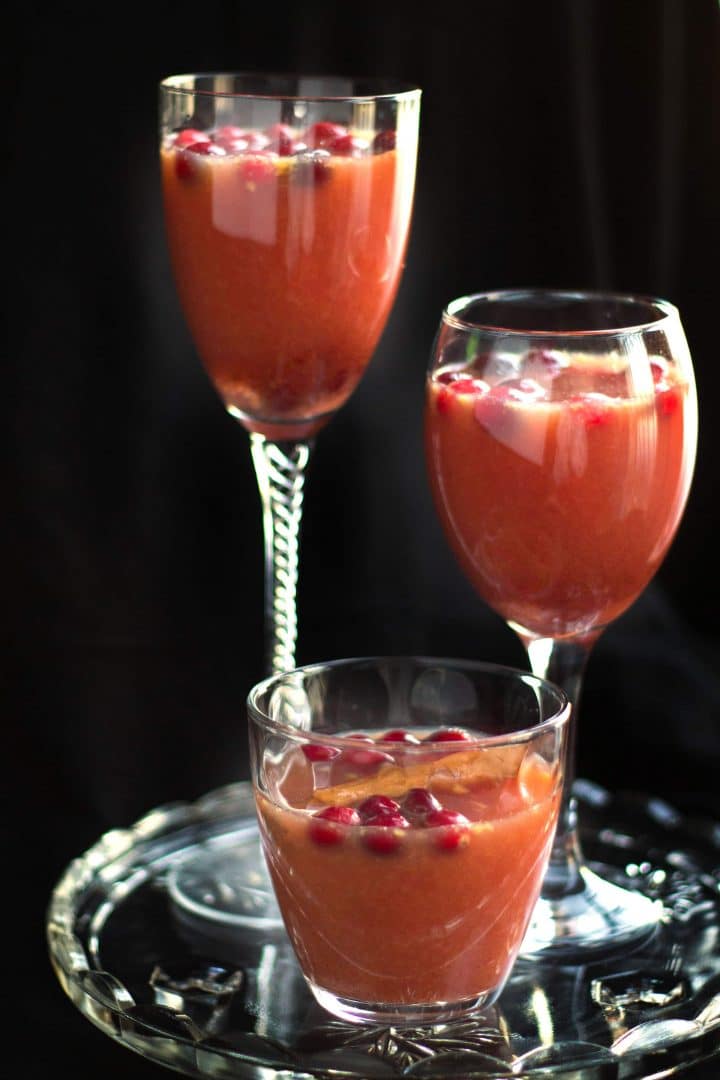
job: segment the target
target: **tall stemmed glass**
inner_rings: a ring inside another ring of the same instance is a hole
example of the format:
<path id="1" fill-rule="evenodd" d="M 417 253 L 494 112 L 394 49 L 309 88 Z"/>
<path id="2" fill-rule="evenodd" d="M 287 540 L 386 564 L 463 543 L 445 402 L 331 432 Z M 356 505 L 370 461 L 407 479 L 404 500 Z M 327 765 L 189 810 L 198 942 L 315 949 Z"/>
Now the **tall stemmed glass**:
<path id="1" fill-rule="evenodd" d="M 585 292 L 517 290 L 467 296 L 452 302 L 443 313 L 428 373 L 426 403 L 426 461 L 437 512 L 460 566 L 480 597 L 503 617 L 524 643 L 533 672 L 563 687 L 574 705 L 564 803 L 544 889 L 522 951 L 527 956 L 571 958 L 639 940 L 654 929 L 663 915 L 657 903 L 639 891 L 623 888 L 588 867 L 578 841 L 576 802 L 572 794 L 578 704 L 587 660 L 601 632 L 634 602 L 657 571 L 679 526 L 690 488 L 697 443 L 697 407 L 693 368 L 679 313 L 672 304 L 652 298 Z"/>
<path id="2" fill-rule="evenodd" d="M 415 180 L 420 90 L 393 81 L 246 73 L 172 75 L 161 83 L 161 166 L 166 227 L 173 272 L 183 310 L 200 359 L 227 409 L 247 431 L 261 500 L 265 550 L 265 605 L 266 675 L 294 668 L 297 630 L 296 593 L 304 481 L 316 434 L 349 398 L 362 376 L 388 319 L 404 264 Z M 258 843 L 247 872 L 224 856 L 219 870 L 199 875 L 189 891 L 214 919 L 245 917 L 248 895 L 236 896 L 250 880 L 259 888 L 253 903 L 268 890 Z M 232 868 L 236 885 L 227 887 Z"/>

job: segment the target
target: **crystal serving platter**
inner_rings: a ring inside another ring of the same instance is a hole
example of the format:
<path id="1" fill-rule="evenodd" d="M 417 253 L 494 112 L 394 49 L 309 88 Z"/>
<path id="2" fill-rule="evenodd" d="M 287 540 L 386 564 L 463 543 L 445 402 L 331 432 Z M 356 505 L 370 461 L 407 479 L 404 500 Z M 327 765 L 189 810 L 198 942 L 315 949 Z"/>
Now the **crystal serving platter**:
<path id="1" fill-rule="evenodd" d="M 633 1080 L 679 1076 L 717 1057 L 720 1070 L 720 827 L 711 821 L 690 819 L 660 799 L 631 794 L 615 795 L 582 779 L 576 783 L 583 846 L 591 864 L 621 884 L 641 889 L 663 903 L 667 915 L 658 931 L 639 947 L 578 967 L 534 964 L 520 959 L 497 1005 L 469 1020 L 423 1028 L 355 1026 L 339 1022 L 320 1009 L 305 984 L 281 925 L 261 917 L 234 931 L 195 916 L 177 901 L 173 883 L 199 845 L 221 857 L 224 847 L 258 843 L 251 787 L 243 782 L 216 790 L 196 802 L 167 805 L 151 810 L 130 828 L 110 831 L 69 865 L 53 891 L 47 912 L 47 937 L 52 965 L 65 992 L 81 1013 L 112 1038 L 150 1060 L 191 1077 L 260 1080 L 365 1080 L 377 1077 L 482 1080 L 541 1080 Z M 253 896 L 246 896 L 251 916 Z"/>

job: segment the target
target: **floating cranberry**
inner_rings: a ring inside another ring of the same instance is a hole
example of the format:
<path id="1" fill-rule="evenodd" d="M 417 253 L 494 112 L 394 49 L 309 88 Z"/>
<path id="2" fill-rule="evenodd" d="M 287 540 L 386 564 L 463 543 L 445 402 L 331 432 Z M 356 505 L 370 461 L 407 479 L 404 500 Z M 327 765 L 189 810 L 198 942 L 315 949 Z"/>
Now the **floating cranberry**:
<path id="1" fill-rule="evenodd" d="M 293 181 L 302 186 L 318 186 L 327 182 L 331 176 L 330 156 L 329 152 L 323 149 L 304 151 L 294 156 L 295 163 L 291 174 Z"/>
<path id="2" fill-rule="evenodd" d="M 276 170 L 274 158 L 270 154 L 254 153 L 244 158 L 240 166 L 240 174 L 245 186 L 251 190 L 269 185 L 276 178 Z"/>
<path id="3" fill-rule="evenodd" d="M 583 420 L 587 428 L 597 427 L 606 425 L 610 420 L 612 415 L 610 402 L 606 395 L 592 392 L 582 394 L 575 394 L 568 399 Z"/>
<path id="4" fill-rule="evenodd" d="M 368 148 L 367 142 L 347 132 L 344 132 L 325 142 L 324 147 L 332 154 L 339 156 L 360 156 L 366 152 Z"/>
<path id="5" fill-rule="evenodd" d="M 661 416 L 671 416 L 679 409 L 681 402 L 680 392 L 679 388 L 672 386 L 664 387 L 658 384 L 656 398 L 658 409 Z"/>
<path id="6" fill-rule="evenodd" d="M 347 134 L 347 129 L 342 125 L 335 123 L 324 121 L 319 121 L 310 126 L 303 135 L 303 140 L 307 146 L 313 149 L 325 149 L 334 139 Z"/>
<path id="7" fill-rule="evenodd" d="M 548 374 L 553 375 L 559 370 L 567 365 L 561 354 L 552 351 L 548 349 L 538 348 L 532 348 L 526 353 L 525 363 L 526 367 L 534 368 Z"/>
<path id="8" fill-rule="evenodd" d="M 430 828 L 437 828 L 438 832 L 435 838 L 436 845 L 442 850 L 454 850 L 467 842 L 469 831 L 469 820 L 460 812 L 443 808 L 429 811 L 425 819 L 425 825 Z"/>
<path id="9" fill-rule="evenodd" d="M 250 140 L 245 136 L 239 136 L 235 137 L 217 137 L 215 141 L 217 145 L 221 147 L 229 154 L 246 153 L 250 148 Z"/>
<path id="10" fill-rule="evenodd" d="M 268 140 L 268 147 L 281 156 L 290 156 L 294 151 L 295 140 L 292 130 L 287 124 L 277 123 L 266 129 L 265 134 Z"/>
<path id="11" fill-rule="evenodd" d="M 342 752 L 342 761 L 359 769 L 367 769 L 393 760 L 390 755 L 382 751 L 376 749 L 357 747 L 353 747 Z"/>
<path id="12" fill-rule="evenodd" d="M 178 179 L 186 181 L 195 177 L 197 173 L 197 167 L 190 155 L 224 156 L 224 150 L 207 140 L 192 143 L 178 152 L 175 161 L 175 172 Z"/>
<path id="13" fill-rule="evenodd" d="M 420 740 L 412 733 L 404 729 L 394 729 L 381 736 L 381 741 L 386 742 L 395 742 L 407 744 L 419 744 Z"/>
<path id="14" fill-rule="evenodd" d="M 338 748 L 322 744 L 312 744 L 308 743 L 302 745 L 301 749 L 308 761 L 313 762 L 329 761 L 338 756 L 341 752 Z"/>
<path id="15" fill-rule="evenodd" d="M 404 797 L 402 804 L 402 808 L 405 814 L 413 819 L 421 819 L 431 812 L 442 809 L 441 804 L 437 798 L 426 788 L 411 788 Z"/>
<path id="16" fill-rule="evenodd" d="M 388 129 L 379 132 L 375 135 L 372 146 L 374 153 L 381 153 L 395 149 L 396 143 L 396 132 L 392 129 Z"/>
<path id="17" fill-rule="evenodd" d="M 399 812 L 383 812 L 365 820 L 364 842 L 369 849 L 380 854 L 388 854 L 397 851 L 402 841 L 402 832 L 410 827 L 409 821 Z"/>
<path id="18" fill-rule="evenodd" d="M 210 143 L 210 137 L 205 133 L 197 129 L 191 128 L 181 130 L 175 137 L 174 142 L 175 147 L 179 149 L 185 148 L 197 143 L 204 142 Z"/>
<path id="19" fill-rule="evenodd" d="M 461 741 L 471 741 L 472 737 L 468 732 L 463 729 L 456 727 L 439 728 L 427 736 L 424 741 L 434 743 L 438 742 Z"/>
<path id="20" fill-rule="evenodd" d="M 248 141 L 251 134 L 248 130 L 237 125 L 227 124 L 219 127 L 215 130 L 213 136 L 216 141 L 242 139 Z"/>
<path id="21" fill-rule="evenodd" d="M 342 842 L 345 837 L 344 827 L 358 825 L 361 820 L 357 811 L 350 807 L 333 805 L 323 809 L 314 814 L 310 822 L 310 836 L 314 842 L 323 845 L 334 845 Z"/>
<path id="22" fill-rule="evenodd" d="M 394 814 L 400 812 L 400 806 L 396 801 L 385 795 L 380 794 L 370 796 L 365 799 L 358 805 L 357 810 L 361 818 L 366 821 L 376 815 L 381 816 L 387 814 Z"/>

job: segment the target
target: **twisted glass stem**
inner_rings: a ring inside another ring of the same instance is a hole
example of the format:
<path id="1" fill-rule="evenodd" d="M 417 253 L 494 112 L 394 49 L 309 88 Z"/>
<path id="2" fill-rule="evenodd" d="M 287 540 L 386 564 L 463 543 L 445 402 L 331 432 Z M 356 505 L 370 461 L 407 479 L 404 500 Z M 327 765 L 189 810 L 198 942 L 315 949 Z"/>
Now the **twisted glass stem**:
<path id="1" fill-rule="evenodd" d="M 250 433 L 250 440 L 252 457 L 262 504 L 265 566 L 264 586 L 265 606 L 265 664 L 268 675 L 294 669 L 297 632 L 296 598 L 299 563 L 299 538 L 302 513 L 306 469 L 312 448 L 312 441 L 296 442 L 275 442 L 258 433 Z"/>
<path id="2" fill-rule="evenodd" d="M 559 897 L 574 893 L 581 887 L 580 870 L 584 862 L 578 839 L 576 800 L 571 792 L 576 772 L 576 744 L 578 709 L 584 673 L 596 635 L 579 641 L 524 638 L 532 672 L 563 688 L 571 703 L 572 713 L 569 727 L 564 789 L 555 838 L 550 861 L 543 888 L 543 896 L 548 898 Z"/>

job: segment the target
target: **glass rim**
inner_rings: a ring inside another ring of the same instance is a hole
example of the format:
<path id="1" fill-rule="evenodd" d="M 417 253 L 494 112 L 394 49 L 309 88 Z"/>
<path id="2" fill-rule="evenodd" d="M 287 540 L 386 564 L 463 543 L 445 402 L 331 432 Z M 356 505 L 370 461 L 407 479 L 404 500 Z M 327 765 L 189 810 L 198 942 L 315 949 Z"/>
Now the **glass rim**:
<path id="1" fill-rule="evenodd" d="M 497 663 L 456 658 L 407 654 L 377 654 L 310 663 L 284 672 L 271 675 L 257 683 L 247 692 L 246 705 L 254 720 L 268 731 L 286 736 L 293 741 L 333 745 L 342 737 L 344 745 L 363 747 L 368 744 L 360 738 L 354 740 L 349 734 L 320 732 L 301 728 L 274 719 L 259 705 L 259 700 L 271 687 L 282 684 L 293 685 L 292 678 L 346 668 L 408 662 L 457 670 L 468 669 L 474 672 L 490 675 L 519 677 L 524 684 L 548 690 L 555 698 L 555 710 L 552 715 L 531 726 L 493 735 L 485 734 L 453 744 L 451 752 L 479 747 L 503 746 L 525 743 L 549 731 L 556 731 L 568 726 L 573 706 L 564 690 L 554 683 L 523 669 Z M 427 752 L 427 744 L 403 744 L 403 753 Z M 378 739 L 376 745 L 397 748 L 397 742 Z"/>
<path id="2" fill-rule="evenodd" d="M 180 95 L 195 95 L 209 99 L 226 99 L 274 101 L 295 101 L 312 103 L 329 102 L 337 103 L 394 100 L 421 95 L 422 91 L 416 84 L 391 77 L 379 76 L 352 76 L 329 73 L 322 74 L 243 70 L 231 71 L 200 71 L 169 75 L 160 80 L 159 87 L 162 92 Z M 384 88 L 377 93 L 351 94 L 286 94 L 282 93 L 218 90 L 182 85 L 184 81 L 196 79 L 210 79 L 241 78 L 265 80 L 296 80 L 305 79 L 329 82 L 335 80 L 362 82 Z"/>
<path id="3" fill-rule="evenodd" d="M 673 303 L 663 298 L 647 294 L 599 290 L 582 290 L 535 287 L 496 290 L 467 294 L 450 301 L 443 310 L 442 321 L 456 329 L 474 331 L 482 331 L 490 334 L 528 338 L 549 338 L 614 337 L 661 329 L 667 322 L 679 320 L 679 310 Z M 593 329 L 518 329 L 476 319 L 464 318 L 457 312 L 465 310 L 475 303 L 520 300 L 536 301 L 544 298 L 560 300 L 598 302 L 607 301 L 642 307 L 647 311 L 659 312 L 658 318 L 633 321 L 625 324 Z"/>

